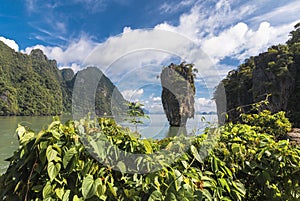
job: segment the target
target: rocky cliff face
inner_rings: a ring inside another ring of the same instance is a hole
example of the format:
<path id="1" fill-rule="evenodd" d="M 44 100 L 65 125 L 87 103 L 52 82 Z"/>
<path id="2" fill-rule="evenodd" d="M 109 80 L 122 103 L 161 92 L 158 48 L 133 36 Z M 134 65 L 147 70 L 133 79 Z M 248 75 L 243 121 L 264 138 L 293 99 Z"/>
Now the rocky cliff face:
<path id="1" fill-rule="evenodd" d="M 37 49 L 32 51 L 29 55 L 16 52 L 0 41 L 0 115 L 58 115 L 62 113 L 72 113 L 72 95 L 74 84 L 76 77 L 72 69 L 65 69 L 59 70 L 55 60 L 49 60 L 43 52 Z M 94 100 L 96 113 L 100 115 L 106 113 L 111 115 L 111 97 L 113 93 L 116 93 L 119 100 L 124 102 L 123 97 L 110 80 L 103 74 L 103 79 L 100 80 L 96 94 L 96 99 Z"/>
<path id="2" fill-rule="evenodd" d="M 228 120 L 234 122 L 238 121 L 240 113 L 244 113 L 257 112 L 257 110 L 267 109 L 274 113 L 280 111 L 286 111 L 287 115 L 290 119 L 294 126 L 300 126 L 300 108 L 299 104 L 300 96 L 300 73 L 300 31 L 299 26 L 294 26 L 296 30 L 291 32 L 292 38 L 284 45 L 279 45 L 270 47 L 267 52 L 262 53 L 257 56 L 248 59 L 235 70 L 229 72 L 226 78 L 220 83 L 225 89 Z M 268 104 L 256 107 L 253 103 L 259 103 L 267 98 L 268 96 Z M 215 95 L 218 109 L 218 103 L 221 100 L 218 96 L 221 92 L 218 86 Z"/>
<path id="3" fill-rule="evenodd" d="M 195 92 L 193 66 L 192 64 L 181 63 L 180 65 L 171 64 L 163 69 L 160 77 L 163 90 L 161 95 L 162 99 L 163 108 L 169 122 L 170 126 L 185 126 L 188 118 L 194 117 L 194 100 Z"/>

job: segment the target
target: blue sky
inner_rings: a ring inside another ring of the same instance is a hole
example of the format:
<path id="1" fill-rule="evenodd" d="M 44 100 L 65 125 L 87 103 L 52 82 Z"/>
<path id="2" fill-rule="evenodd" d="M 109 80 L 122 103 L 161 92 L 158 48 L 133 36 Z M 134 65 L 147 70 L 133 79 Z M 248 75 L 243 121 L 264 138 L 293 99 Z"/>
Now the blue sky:
<path id="1" fill-rule="evenodd" d="M 1 0 L 0 13 L 0 39 L 17 51 L 29 54 L 33 48 L 42 49 L 49 59 L 56 59 L 60 68 L 71 67 L 76 71 L 88 65 L 96 65 L 119 87 L 124 96 L 132 100 L 142 101 L 151 110 L 156 111 L 161 109 L 160 98 L 160 82 L 157 78 L 163 65 L 184 60 L 195 64 L 199 71 L 196 82 L 197 92 L 197 106 L 199 111 L 209 111 L 214 110 L 214 102 L 210 100 L 214 87 L 226 74 L 230 70 L 234 68 L 245 59 L 266 50 L 271 45 L 285 42 L 288 38 L 288 33 L 293 30 L 293 26 L 300 20 L 300 2 L 296 0 L 284 0 L 280 1 L 268 0 L 209 0 L 205 1 L 195 0 L 83 0 L 13 0 L 7 1 Z"/>

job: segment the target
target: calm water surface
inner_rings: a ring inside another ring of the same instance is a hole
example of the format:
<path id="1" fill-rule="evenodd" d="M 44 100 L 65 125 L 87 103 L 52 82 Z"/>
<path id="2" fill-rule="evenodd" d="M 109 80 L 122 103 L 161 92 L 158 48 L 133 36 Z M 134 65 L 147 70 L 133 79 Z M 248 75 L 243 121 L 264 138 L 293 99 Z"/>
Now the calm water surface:
<path id="1" fill-rule="evenodd" d="M 17 127 L 20 123 L 29 127 L 37 133 L 43 128 L 47 129 L 48 125 L 52 122 L 52 117 L 39 116 L 37 117 L 0 117 L 0 174 L 5 172 L 9 164 L 5 160 L 13 155 L 13 152 L 17 150 L 18 146 L 18 141 L 16 136 L 15 131 Z M 162 138 L 173 136 L 178 134 L 178 130 L 170 129 L 167 122 L 165 115 L 161 114 L 151 114 L 149 120 L 145 120 L 143 125 L 138 127 L 139 132 L 141 133 L 141 137 L 143 138 L 164 139 Z M 194 119 L 188 120 L 187 124 L 187 128 L 186 132 L 189 133 L 201 134 L 204 129 L 208 124 L 202 121 L 203 116 L 207 122 L 215 123 L 217 121 L 217 117 L 214 115 L 196 115 Z M 62 116 L 60 118 L 63 123 L 72 118 L 70 116 Z M 119 122 L 124 126 L 130 127 L 130 125 L 123 122 Z"/>

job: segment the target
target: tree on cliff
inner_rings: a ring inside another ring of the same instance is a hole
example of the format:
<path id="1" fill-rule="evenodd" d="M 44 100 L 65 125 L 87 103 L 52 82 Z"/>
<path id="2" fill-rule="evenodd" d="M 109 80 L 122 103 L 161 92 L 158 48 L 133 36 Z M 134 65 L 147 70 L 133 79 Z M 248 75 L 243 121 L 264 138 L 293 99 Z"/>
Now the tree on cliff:
<path id="1" fill-rule="evenodd" d="M 300 105 L 298 102 L 300 98 L 300 22 L 295 27 L 294 31 L 290 32 L 291 37 L 286 44 L 274 45 L 268 48 L 268 51 L 261 53 L 257 56 L 251 57 L 248 59 L 235 70 L 230 71 L 225 79 L 222 80 L 220 84 L 216 89 L 215 95 L 218 111 L 221 100 L 222 99 L 218 98 L 222 84 L 225 89 L 228 120 L 234 122 L 238 121 L 241 113 L 252 113 L 251 104 L 260 102 L 266 99 L 266 96 L 271 95 L 268 99 L 268 105 L 264 105 L 260 110 L 268 109 L 273 113 L 280 111 L 286 111 L 287 115 L 290 119 L 294 126 L 300 126 Z"/>
<path id="2" fill-rule="evenodd" d="M 169 122 L 170 126 L 185 126 L 188 118 L 193 118 L 195 110 L 194 107 L 195 86 L 194 82 L 195 74 L 198 70 L 194 68 L 194 64 L 188 64 L 183 62 L 178 65 L 172 63 L 168 66 L 163 68 L 162 72 L 160 77 L 163 90 L 162 91 L 162 102 L 165 113 Z"/>

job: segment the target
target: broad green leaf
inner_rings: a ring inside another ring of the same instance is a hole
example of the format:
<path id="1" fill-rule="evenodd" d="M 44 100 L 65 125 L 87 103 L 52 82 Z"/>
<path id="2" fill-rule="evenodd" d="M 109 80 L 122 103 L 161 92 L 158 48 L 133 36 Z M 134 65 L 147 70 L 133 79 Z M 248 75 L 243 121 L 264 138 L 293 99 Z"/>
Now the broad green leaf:
<path id="1" fill-rule="evenodd" d="M 243 195 L 247 194 L 246 193 L 246 191 L 245 187 L 242 183 L 238 182 L 232 182 L 233 186 Z"/>
<path id="2" fill-rule="evenodd" d="M 213 199 L 212 195 L 210 193 L 207 189 L 204 189 L 202 192 L 203 197 L 205 197 L 210 201 L 214 200 Z"/>
<path id="3" fill-rule="evenodd" d="M 83 179 L 82 190 L 82 194 L 84 199 L 88 199 L 95 195 L 96 193 L 96 186 L 94 184 L 94 180 L 92 175 L 88 175 Z"/>
<path id="4" fill-rule="evenodd" d="M 106 145 L 105 142 L 101 140 L 102 141 L 96 141 L 93 139 L 91 139 L 89 143 L 90 143 L 90 144 L 94 150 L 94 151 L 101 160 L 102 158 L 102 160 L 106 158 L 106 152 L 106 151 L 108 151 L 103 148 L 107 146 Z"/>
<path id="5" fill-rule="evenodd" d="M 146 152 L 146 154 L 150 154 L 153 153 L 152 147 L 149 141 L 147 140 L 143 140 Z"/>
<path id="6" fill-rule="evenodd" d="M 57 188 L 56 190 L 55 188 L 55 192 L 58 198 L 60 198 L 62 201 L 64 193 L 64 189 L 60 188 Z"/>
<path id="7" fill-rule="evenodd" d="M 121 172 L 125 172 L 126 170 L 126 166 L 124 162 L 123 161 L 119 161 L 117 164 L 117 166 L 120 171 Z"/>
<path id="8" fill-rule="evenodd" d="M 48 147 L 46 151 L 46 155 L 48 162 L 50 162 L 56 159 L 56 158 L 58 154 L 58 152 L 56 150 L 55 151 L 51 145 L 49 146 Z"/>
<path id="9" fill-rule="evenodd" d="M 228 182 L 223 178 L 219 178 L 218 180 L 221 184 L 221 185 L 224 189 L 224 186 L 229 193 L 230 193 L 231 190 L 230 189 Z"/>
<path id="10" fill-rule="evenodd" d="M 53 164 L 55 163 L 52 162 L 48 163 L 47 170 L 51 183 L 56 177 L 58 175 L 61 168 L 61 164 L 59 163 Z"/>
<path id="11" fill-rule="evenodd" d="M 106 185 L 103 185 L 103 184 L 100 178 L 99 178 L 95 180 L 94 183 L 95 186 L 97 191 L 97 196 L 100 197 L 105 194 L 106 189 Z"/>
<path id="12" fill-rule="evenodd" d="M 229 176 L 232 177 L 233 176 L 231 171 L 228 167 L 224 166 L 220 168 L 223 169 L 221 170 Z"/>
<path id="13" fill-rule="evenodd" d="M 189 164 L 184 160 L 180 162 L 183 164 L 184 168 L 188 168 Z"/>
<path id="14" fill-rule="evenodd" d="M 193 155 L 198 162 L 203 163 L 203 161 L 200 155 L 199 154 L 199 153 L 196 147 L 192 145 L 191 146 L 190 148 Z"/>
<path id="15" fill-rule="evenodd" d="M 160 188 L 161 184 L 160 184 L 158 176 L 155 176 L 154 180 L 154 184 L 159 188 Z"/>
<path id="16" fill-rule="evenodd" d="M 70 192 L 72 191 L 69 190 L 65 191 L 65 192 L 62 199 L 64 201 L 69 201 L 70 199 Z"/>
<path id="17" fill-rule="evenodd" d="M 16 130 L 17 136 L 18 134 L 19 139 L 21 139 L 26 132 L 26 131 L 25 127 L 19 124 L 18 123 L 18 128 Z"/>
<path id="18" fill-rule="evenodd" d="M 170 193 L 167 195 L 165 200 L 176 201 L 177 201 L 177 199 L 174 193 L 170 192 L 172 193 Z"/>
<path id="19" fill-rule="evenodd" d="M 53 137 L 58 140 L 60 139 L 61 135 L 60 133 L 54 130 L 51 131 Z"/>
<path id="20" fill-rule="evenodd" d="M 76 148 L 74 147 L 73 147 L 67 151 L 66 152 L 63 158 L 63 165 L 64 169 L 67 167 L 70 161 L 75 154 L 77 154 Z"/>
<path id="21" fill-rule="evenodd" d="M 73 201 L 84 201 L 84 199 L 80 198 L 76 195 L 75 196 L 74 194 Z"/>
<path id="22" fill-rule="evenodd" d="M 27 142 L 28 141 L 33 137 L 34 137 L 35 134 L 32 132 L 25 132 L 25 134 L 21 137 L 20 138 L 20 142 L 23 143 Z"/>
<path id="23" fill-rule="evenodd" d="M 157 191 L 153 191 L 150 196 L 148 200 L 149 201 L 159 201 L 163 200 L 162 193 L 161 192 L 156 190 Z"/>
<path id="24" fill-rule="evenodd" d="M 51 196 L 52 194 L 52 187 L 50 182 L 48 181 L 44 187 L 43 190 L 42 195 L 43 193 L 43 197 L 44 199 Z"/>
<path id="25" fill-rule="evenodd" d="M 48 126 L 48 130 L 50 130 L 54 127 L 58 125 L 60 125 L 61 122 L 59 121 L 54 121 Z"/>

